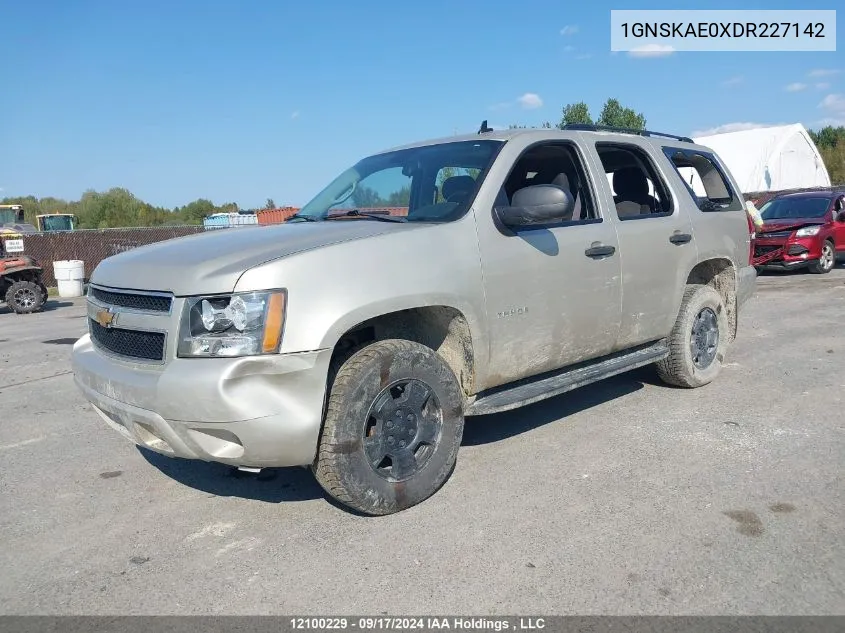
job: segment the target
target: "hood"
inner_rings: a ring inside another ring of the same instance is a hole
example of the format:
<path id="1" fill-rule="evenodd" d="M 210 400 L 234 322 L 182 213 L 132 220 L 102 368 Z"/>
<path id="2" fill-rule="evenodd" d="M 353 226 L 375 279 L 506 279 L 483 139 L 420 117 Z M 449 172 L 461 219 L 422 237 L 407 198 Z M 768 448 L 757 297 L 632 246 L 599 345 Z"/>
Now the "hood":
<path id="1" fill-rule="evenodd" d="M 209 293 L 232 292 L 239 278 L 246 270 L 269 261 L 312 249 L 346 241 L 411 230 L 425 225 L 417 224 L 393 223 L 359 219 L 286 223 L 278 225 L 212 229 L 205 232 L 146 245 L 106 258 L 93 271 L 90 282 L 117 288 L 172 292 L 178 296 Z"/>
<path id="2" fill-rule="evenodd" d="M 788 219 L 779 219 L 765 220 L 760 232 L 765 232 L 789 230 L 798 228 L 809 225 L 820 225 L 825 224 L 824 218 L 790 218 Z"/>

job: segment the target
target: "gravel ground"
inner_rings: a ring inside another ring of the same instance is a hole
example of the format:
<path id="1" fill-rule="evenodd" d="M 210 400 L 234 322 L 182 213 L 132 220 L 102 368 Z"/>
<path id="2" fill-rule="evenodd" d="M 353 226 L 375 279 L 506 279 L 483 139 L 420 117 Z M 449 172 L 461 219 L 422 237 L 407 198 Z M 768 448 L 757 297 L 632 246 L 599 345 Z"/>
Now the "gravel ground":
<path id="1" fill-rule="evenodd" d="M 52 300 L 44 313 L 26 317 L 0 311 L 0 611 L 5 614 L 548 614 L 845 614 L 845 441 L 841 399 L 845 385 L 845 268 L 827 275 L 789 274 L 765 275 L 741 318 L 740 332 L 720 379 L 700 390 L 677 390 L 659 384 L 652 369 L 640 370 L 513 412 L 469 419 L 457 469 L 440 493 L 411 510 L 383 518 L 358 517 L 329 502 L 305 469 L 282 469 L 245 477 L 219 465 L 168 459 L 138 449 L 109 429 L 88 407 L 74 387 L 68 359 L 72 343 L 86 328 L 82 300 Z"/>

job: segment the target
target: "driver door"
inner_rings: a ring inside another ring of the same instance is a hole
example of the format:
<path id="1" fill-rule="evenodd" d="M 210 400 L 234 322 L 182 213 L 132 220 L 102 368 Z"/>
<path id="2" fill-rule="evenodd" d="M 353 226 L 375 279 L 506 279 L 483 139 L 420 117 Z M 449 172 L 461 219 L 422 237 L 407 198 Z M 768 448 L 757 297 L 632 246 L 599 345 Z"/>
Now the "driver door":
<path id="1" fill-rule="evenodd" d="M 499 180 L 499 197 L 493 205 L 476 208 L 489 333 L 490 361 L 484 387 L 489 388 L 603 355 L 615 349 L 621 321 L 621 256 L 614 226 L 598 208 L 595 184 L 588 178 L 582 153 L 573 141 L 555 141 L 525 146 L 511 171 Z M 531 184 L 553 184 L 568 187 L 576 201 L 576 209 L 570 218 L 553 224 L 512 229 L 498 226 L 492 206 L 508 203 L 515 190 Z M 596 247 L 606 247 L 607 255 L 595 254 Z"/>

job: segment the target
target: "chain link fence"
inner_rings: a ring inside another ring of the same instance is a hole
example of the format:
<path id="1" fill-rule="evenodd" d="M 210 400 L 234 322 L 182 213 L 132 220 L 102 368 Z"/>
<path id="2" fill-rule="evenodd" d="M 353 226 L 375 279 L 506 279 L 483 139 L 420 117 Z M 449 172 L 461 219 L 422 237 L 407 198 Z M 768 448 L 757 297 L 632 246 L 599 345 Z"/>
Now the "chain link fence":
<path id="1" fill-rule="evenodd" d="M 43 233 L 27 234 L 23 236 L 24 253 L 36 259 L 43 267 L 43 281 L 48 287 L 56 285 L 52 263 L 56 261 L 71 260 L 82 260 L 85 264 L 86 281 L 94 269 L 103 259 L 141 246 L 205 231 L 204 226 L 169 226 L 158 227 L 76 230 L 69 232 Z"/>

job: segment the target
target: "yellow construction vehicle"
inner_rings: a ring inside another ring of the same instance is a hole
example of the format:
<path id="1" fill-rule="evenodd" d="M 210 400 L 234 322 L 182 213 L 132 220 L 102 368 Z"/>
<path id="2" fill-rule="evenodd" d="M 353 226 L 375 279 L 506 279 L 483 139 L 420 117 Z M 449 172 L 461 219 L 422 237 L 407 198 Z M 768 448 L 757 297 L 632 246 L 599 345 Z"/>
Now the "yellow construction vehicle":
<path id="1" fill-rule="evenodd" d="M 22 205 L 18 204 L 0 204 L 0 227 L 7 225 L 20 224 L 24 222 L 24 210 Z"/>
<path id="2" fill-rule="evenodd" d="M 44 232 L 67 231 L 73 231 L 75 227 L 76 216 L 74 214 L 58 213 L 44 214 L 36 216 L 37 227 L 38 231 Z"/>

